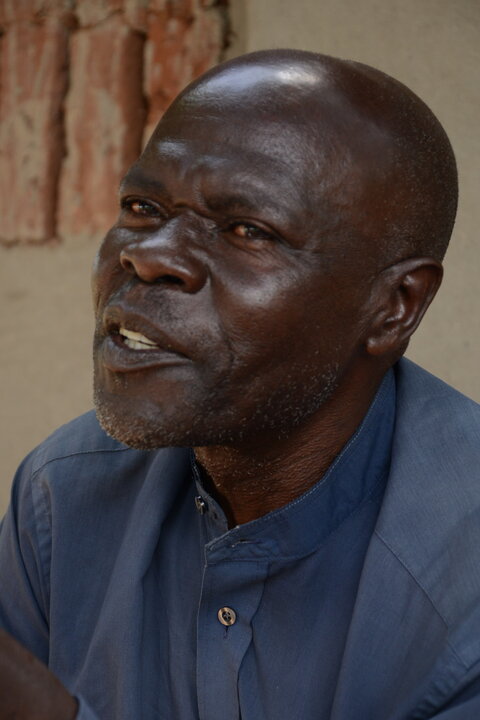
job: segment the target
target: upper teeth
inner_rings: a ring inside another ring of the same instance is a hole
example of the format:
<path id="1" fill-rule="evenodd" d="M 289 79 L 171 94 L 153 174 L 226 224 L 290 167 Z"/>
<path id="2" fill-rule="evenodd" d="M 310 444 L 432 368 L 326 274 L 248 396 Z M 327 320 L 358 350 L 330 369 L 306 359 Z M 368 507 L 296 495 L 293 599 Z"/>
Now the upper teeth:
<path id="1" fill-rule="evenodd" d="M 134 331 L 128 330 L 122 327 L 118 331 L 125 339 L 125 343 L 128 347 L 132 349 L 136 349 L 157 348 L 157 344 L 142 334 Z"/>

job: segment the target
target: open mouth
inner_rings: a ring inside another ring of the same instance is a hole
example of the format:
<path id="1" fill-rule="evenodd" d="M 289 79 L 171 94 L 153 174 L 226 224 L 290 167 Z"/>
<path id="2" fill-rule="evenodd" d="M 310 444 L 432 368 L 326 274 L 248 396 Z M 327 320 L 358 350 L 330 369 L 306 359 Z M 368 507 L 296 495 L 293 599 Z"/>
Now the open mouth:
<path id="1" fill-rule="evenodd" d="M 98 360 L 108 371 L 123 373 L 150 369 L 160 367 L 171 367 L 190 363 L 191 359 L 183 351 L 176 340 L 172 340 L 173 332 L 171 336 L 167 335 L 163 329 L 154 325 L 144 318 L 131 311 L 128 313 L 122 309 L 115 308 L 109 308 L 104 316 L 103 327 L 99 334 L 98 353 Z"/>
<path id="2" fill-rule="evenodd" d="M 159 350 L 160 348 L 155 342 L 141 333 L 130 330 L 120 326 L 117 331 L 118 335 L 121 336 L 123 344 L 132 350 L 139 350 L 143 351 L 147 350 Z"/>

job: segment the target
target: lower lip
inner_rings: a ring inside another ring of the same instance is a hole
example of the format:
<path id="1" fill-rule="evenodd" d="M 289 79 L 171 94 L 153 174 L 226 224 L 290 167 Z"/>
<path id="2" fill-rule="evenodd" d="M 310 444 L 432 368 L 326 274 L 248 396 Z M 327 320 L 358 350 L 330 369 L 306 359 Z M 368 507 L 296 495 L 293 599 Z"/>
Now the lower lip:
<path id="1" fill-rule="evenodd" d="M 134 350 L 125 345 L 120 335 L 113 335 L 105 338 L 99 347 L 98 351 L 102 365 L 109 370 L 115 372 L 132 372 L 150 368 L 185 364 L 189 362 L 188 358 L 182 355 L 161 348 L 148 350 Z"/>

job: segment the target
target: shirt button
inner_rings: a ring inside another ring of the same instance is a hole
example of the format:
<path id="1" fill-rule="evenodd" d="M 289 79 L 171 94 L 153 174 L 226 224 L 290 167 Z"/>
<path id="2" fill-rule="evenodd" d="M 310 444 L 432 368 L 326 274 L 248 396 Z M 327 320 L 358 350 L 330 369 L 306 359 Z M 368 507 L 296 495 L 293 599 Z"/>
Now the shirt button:
<path id="1" fill-rule="evenodd" d="M 203 499 L 200 495 L 195 497 L 195 503 L 197 511 L 202 515 L 206 513 L 207 509 L 207 505 L 204 499 Z"/>
<path id="2" fill-rule="evenodd" d="M 225 626 L 232 626 L 236 621 L 236 613 L 232 608 L 228 607 L 223 607 L 219 609 L 217 614 L 218 620 Z"/>

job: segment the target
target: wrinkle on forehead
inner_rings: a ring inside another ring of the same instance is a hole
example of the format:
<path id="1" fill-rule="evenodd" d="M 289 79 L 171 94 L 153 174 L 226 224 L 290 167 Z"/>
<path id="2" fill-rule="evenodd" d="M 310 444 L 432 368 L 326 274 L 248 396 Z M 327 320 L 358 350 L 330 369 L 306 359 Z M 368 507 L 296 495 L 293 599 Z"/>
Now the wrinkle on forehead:
<path id="1" fill-rule="evenodd" d="M 279 106 L 271 102 L 262 112 L 256 98 L 248 94 L 239 102 L 233 98 L 231 93 L 225 93 L 219 106 L 208 97 L 197 97 L 193 106 L 182 101 L 172 107 L 161 120 L 149 144 L 172 154 L 182 152 L 182 144 L 185 139 L 190 143 L 193 138 L 207 140 L 209 157 L 221 156 L 226 148 L 237 151 L 239 160 L 249 163 L 252 169 L 263 163 L 278 164 L 278 172 L 289 173 L 293 182 L 297 183 L 302 179 L 313 190 L 312 182 L 319 183 L 324 187 L 333 182 L 337 184 L 336 172 L 343 176 L 344 172 L 355 159 L 354 145 L 358 144 L 358 138 L 361 134 L 368 134 L 372 143 L 380 136 L 379 128 L 373 128 L 367 133 L 364 125 L 355 117 L 346 122 L 341 119 L 342 99 L 332 92 L 323 100 L 319 97 L 312 103 L 305 97 L 301 103 L 288 98 L 279 98 Z"/>

